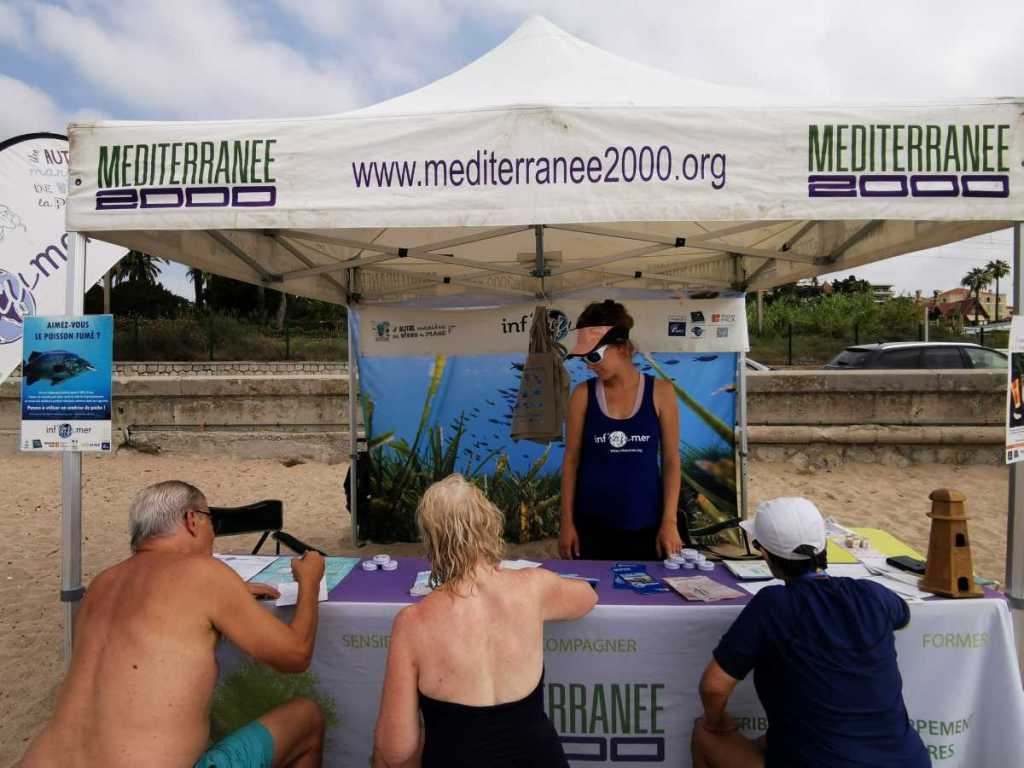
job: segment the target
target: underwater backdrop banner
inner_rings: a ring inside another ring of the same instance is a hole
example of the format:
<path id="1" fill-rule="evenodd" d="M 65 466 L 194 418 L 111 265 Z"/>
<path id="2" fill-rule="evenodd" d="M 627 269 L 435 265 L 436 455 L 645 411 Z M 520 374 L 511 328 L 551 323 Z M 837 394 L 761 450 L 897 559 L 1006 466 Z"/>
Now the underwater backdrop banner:
<path id="1" fill-rule="evenodd" d="M 501 327 L 502 318 L 519 320 L 514 307 L 446 310 L 377 307 L 354 310 L 352 321 L 368 454 L 358 473 L 360 536 L 377 541 L 411 541 L 417 538 L 413 513 L 428 485 L 457 471 L 478 484 L 505 514 L 507 540 L 522 542 L 558 535 L 563 440 L 545 445 L 510 439 L 511 421 L 529 341 L 528 316 L 522 324 L 518 351 L 483 354 L 468 340 L 480 334 L 465 333 L 462 354 L 438 354 L 427 337 L 420 339 L 421 354 L 405 356 L 373 356 L 364 354 L 367 334 L 381 335 L 369 318 L 389 317 L 387 333 L 402 333 L 403 327 L 440 329 L 452 324 L 445 319 L 454 314 L 464 327 Z M 693 538 L 720 541 L 738 515 L 735 431 L 738 354 L 732 348 L 735 336 L 746 340 L 744 298 L 714 299 L 714 313 L 700 300 L 687 301 L 683 310 L 678 301 L 628 301 L 627 308 L 637 321 L 632 338 L 652 338 L 639 327 L 641 321 L 669 329 L 673 323 L 710 329 L 710 348 L 699 352 L 665 351 L 640 344 L 635 361 L 641 372 L 671 381 L 679 399 L 682 470 L 680 517 Z M 564 302 L 548 308 L 555 338 L 564 346 L 573 343 L 569 318 L 575 318 L 587 302 Z M 572 387 L 592 375 L 581 360 L 566 361 Z M 735 333 L 718 336 L 714 328 L 725 321 Z M 660 317 L 649 305 L 659 305 Z"/>

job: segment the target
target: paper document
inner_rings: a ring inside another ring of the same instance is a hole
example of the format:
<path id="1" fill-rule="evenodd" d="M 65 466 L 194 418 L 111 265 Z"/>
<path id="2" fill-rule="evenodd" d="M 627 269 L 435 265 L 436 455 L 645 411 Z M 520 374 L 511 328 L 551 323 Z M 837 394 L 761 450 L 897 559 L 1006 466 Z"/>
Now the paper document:
<path id="1" fill-rule="evenodd" d="M 663 581 L 689 601 L 709 602 L 742 597 L 742 593 L 715 581 L 705 576 L 696 576 L 692 577 L 665 577 Z"/>
<path id="2" fill-rule="evenodd" d="M 833 517 L 828 517 L 824 519 L 825 527 L 825 532 L 826 538 L 844 537 L 852 534 L 856 535 L 854 531 L 842 525 Z"/>
<path id="3" fill-rule="evenodd" d="M 410 596 L 426 596 L 432 592 L 432 588 L 430 584 L 431 571 L 420 571 L 417 575 L 413 585 L 410 589 Z"/>
<path id="4" fill-rule="evenodd" d="M 766 562 L 762 560 L 741 561 L 723 560 L 723 564 L 737 579 L 744 580 L 766 580 L 774 578 Z"/>
<path id="5" fill-rule="evenodd" d="M 265 569 L 253 580 L 277 587 L 281 584 L 294 581 L 294 576 L 291 569 L 292 556 L 281 556 L 274 559 L 264 559 Z M 330 556 L 325 559 L 325 577 L 328 591 L 332 590 L 359 564 L 360 558 Z"/>
<path id="6" fill-rule="evenodd" d="M 227 555 L 215 554 L 214 557 L 224 563 L 239 575 L 244 581 L 248 582 L 257 574 L 266 568 L 275 558 L 271 557 L 240 555 Z"/>
<path id="7" fill-rule="evenodd" d="M 752 595 L 755 595 L 763 589 L 770 586 L 777 586 L 784 585 L 784 581 L 776 579 L 766 581 L 746 582 L 742 582 L 738 585 L 744 590 Z"/>
<path id="8" fill-rule="evenodd" d="M 277 607 L 296 605 L 298 601 L 298 583 L 294 581 L 280 583 L 275 587 L 279 590 L 280 595 L 275 604 Z M 327 600 L 327 589 L 326 578 L 323 576 L 320 582 L 318 601 L 323 602 Z"/>
<path id="9" fill-rule="evenodd" d="M 520 570 L 540 567 L 542 563 L 523 559 L 518 559 L 516 560 L 502 560 L 500 564 L 500 569 L 511 570 Z"/>

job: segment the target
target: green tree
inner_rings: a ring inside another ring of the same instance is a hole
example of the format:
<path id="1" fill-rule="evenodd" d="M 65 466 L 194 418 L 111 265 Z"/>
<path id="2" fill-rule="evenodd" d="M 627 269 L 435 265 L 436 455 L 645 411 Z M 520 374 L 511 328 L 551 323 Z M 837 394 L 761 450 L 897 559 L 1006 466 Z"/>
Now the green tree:
<path id="1" fill-rule="evenodd" d="M 1011 270 L 1009 263 L 1003 260 L 994 260 L 987 263 L 985 268 L 988 273 L 995 282 L 996 286 L 995 322 L 999 322 L 999 281 L 1010 274 Z"/>
<path id="2" fill-rule="evenodd" d="M 837 293 L 855 294 L 856 293 L 871 293 L 871 284 L 869 281 L 857 278 L 853 275 L 849 275 L 845 279 L 833 281 L 832 286 L 833 291 Z"/>
<path id="3" fill-rule="evenodd" d="M 166 259 L 150 256 L 139 251 L 131 250 L 122 257 L 113 269 L 114 275 L 114 284 L 119 285 L 126 282 L 133 282 L 151 285 L 156 285 L 161 271 L 160 262 L 169 263 Z"/>

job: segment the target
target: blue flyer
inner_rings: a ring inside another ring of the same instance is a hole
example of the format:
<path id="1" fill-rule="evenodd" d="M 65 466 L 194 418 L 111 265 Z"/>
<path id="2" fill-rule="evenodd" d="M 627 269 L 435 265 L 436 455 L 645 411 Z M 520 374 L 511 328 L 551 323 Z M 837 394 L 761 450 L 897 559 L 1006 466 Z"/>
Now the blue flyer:
<path id="1" fill-rule="evenodd" d="M 24 323 L 22 366 L 22 402 L 21 451 L 111 451 L 111 400 L 113 323 L 111 314 L 86 316 L 26 317 Z"/>

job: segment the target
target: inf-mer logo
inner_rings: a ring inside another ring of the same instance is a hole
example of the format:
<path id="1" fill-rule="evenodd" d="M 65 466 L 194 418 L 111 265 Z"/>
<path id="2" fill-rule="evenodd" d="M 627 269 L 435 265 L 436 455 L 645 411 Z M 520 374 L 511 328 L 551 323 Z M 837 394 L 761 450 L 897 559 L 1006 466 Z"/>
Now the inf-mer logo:
<path id="1" fill-rule="evenodd" d="M 808 129 L 808 197 L 913 198 L 1009 198 L 1009 124 L 888 124 L 811 124 Z"/>

